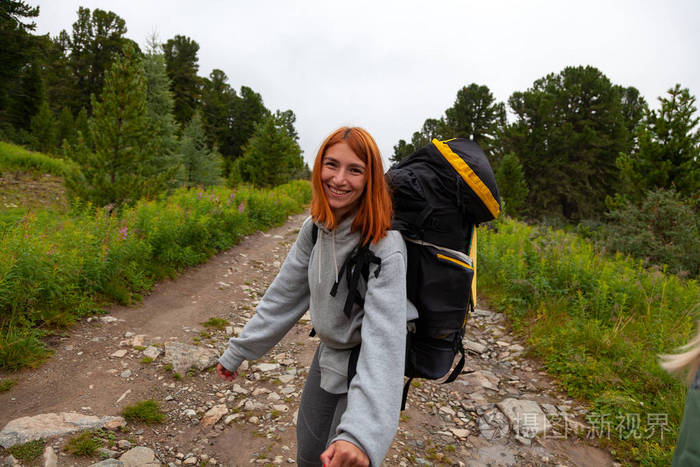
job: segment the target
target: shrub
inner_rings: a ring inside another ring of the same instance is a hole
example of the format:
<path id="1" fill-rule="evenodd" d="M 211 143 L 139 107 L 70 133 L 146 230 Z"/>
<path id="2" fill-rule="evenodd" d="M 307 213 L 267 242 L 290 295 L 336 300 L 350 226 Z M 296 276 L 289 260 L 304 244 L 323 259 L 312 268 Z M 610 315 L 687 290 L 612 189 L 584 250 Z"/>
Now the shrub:
<path id="1" fill-rule="evenodd" d="M 607 423 L 613 423 L 613 428 L 621 423 L 619 417 L 634 415 L 639 416 L 638 436 L 612 431 L 618 455 L 624 460 L 653 465 L 668 465 L 682 415 L 685 393 L 682 383 L 664 372 L 657 364 L 657 354 L 668 352 L 690 339 L 700 314 L 700 288 L 697 282 L 643 267 L 642 261 L 621 254 L 603 255 L 592 243 L 572 234 L 545 228 L 532 227 L 512 220 L 499 222 L 498 233 L 482 229 L 479 236 L 479 291 L 485 294 L 491 304 L 508 313 L 516 329 L 522 333 L 533 350 L 570 396 L 587 400 L 592 406 L 592 414 L 607 416 Z M 661 414 L 667 416 L 662 427 L 652 425 L 655 416 Z M 662 438 L 658 430 L 667 430 Z"/>
<path id="2" fill-rule="evenodd" d="M 149 424 L 153 424 L 162 423 L 166 418 L 166 414 L 161 411 L 159 403 L 151 399 L 147 400 L 141 401 L 126 407 L 123 409 L 122 414 L 126 420 L 141 422 Z"/>
<path id="3" fill-rule="evenodd" d="M 83 432 L 78 436 L 70 439 L 64 447 L 64 450 L 69 453 L 76 456 L 89 457 L 95 455 L 97 451 L 102 445 L 102 440 L 96 436 L 91 432 Z"/>
<path id="4" fill-rule="evenodd" d="M 209 327 L 221 330 L 226 329 L 224 328 L 230 324 L 227 320 L 221 318 L 211 317 L 210 319 L 203 323 L 202 323 L 205 327 Z"/>
<path id="5" fill-rule="evenodd" d="M 671 273 L 680 273 L 696 277 L 700 274 L 700 211 L 681 199 L 678 193 L 673 190 L 658 189 L 648 192 L 640 206 L 630 202 L 621 202 L 612 209 L 608 215 L 609 222 L 604 231 L 603 243 L 607 248 L 629 254 L 644 260 L 647 265 L 667 266 Z"/>
<path id="6" fill-rule="evenodd" d="M 44 444 L 43 440 L 39 439 L 22 444 L 14 446 L 8 449 L 8 452 L 13 456 L 19 460 L 29 463 L 43 454 Z"/>
<path id="7" fill-rule="evenodd" d="M 298 181 L 270 190 L 256 190 L 244 186 L 235 190 L 219 187 L 208 190 L 177 190 L 169 197 L 156 200 L 140 200 L 135 206 L 110 213 L 87 204 L 76 204 L 68 216 L 49 211 L 32 211 L 0 221 L 0 368 L 11 369 L 37 365 L 46 351 L 40 339 L 44 331 L 67 326 L 85 315 L 101 311 L 105 305 L 113 302 L 128 304 L 136 301 L 160 279 L 174 276 L 184 268 L 199 264 L 218 252 L 231 247 L 246 235 L 281 224 L 293 213 L 300 212 L 311 197 L 310 183 Z"/>

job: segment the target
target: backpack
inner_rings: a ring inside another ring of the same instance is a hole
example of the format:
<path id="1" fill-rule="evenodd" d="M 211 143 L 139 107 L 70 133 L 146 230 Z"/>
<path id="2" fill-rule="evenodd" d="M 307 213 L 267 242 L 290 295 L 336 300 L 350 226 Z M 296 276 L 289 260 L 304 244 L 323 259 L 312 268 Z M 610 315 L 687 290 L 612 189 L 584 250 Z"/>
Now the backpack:
<path id="1" fill-rule="evenodd" d="M 392 228 L 402 232 L 408 252 L 407 285 L 408 298 L 417 307 L 419 318 L 409 323 L 406 354 L 405 375 L 409 378 L 404 387 L 402 406 L 404 410 L 408 391 L 413 378 L 440 379 L 449 372 L 458 352 L 462 357 L 444 382 L 453 382 L 462 371 L 465 363 L 465 353 L 462 342 L 465 332 L 468 313 L 474 306 L 472 283 L 475 272 L 475 263 L 468 253 L 475 236 L 475 228 L 481 223 L 495 219 L 500 213 L 500 200 L 494 174 L 486 155 L 476 142 L 460 138 L 444 141 L 434 140 L 390 168 L 386 175 L 392 194 L 394 213 Z"/>
<path id="2" fill-rule="evenodd" d="M 453 382 L 462 371 L 465 363 L 465 353 L 462 342 L 465 332 L 468 311 L 474 308 L 472 285 L 475 272 L 474 260 L 467 254 L 475 236 L 475 226 L 494 219 L 500 214 L 500 200 L 494 174 L 486 156 L 477 143 L 460 138 L 445 141 L 434 140 L 390 168 L 385 176 L 391 191 L 394 213 L 392 228 L 401 232 L 406 243 L 408 257 L 407 280 L 407 297 L 418 310 L 418 318 L 408 323 L 405 368 L 404 374 L 408 379 L 404 386 L 401 409 L 404 410 L 408 392 L 413 378 L 439 379 L 449 373 L 457 353 L 461 354 L 461 359 L 444 382 Z M 364 299 L 356 290 L 360 277 L 368 281 L 370 263 L 378 264 L 374 275 L 380 274 L 381 260 L 372 253 L 368 244 L 357 247 L 347 258 L 339 273 L 339 279 L 345 273 L 348 283 L 348 296 L 345 303 L 344 312 L 348 317 L 354 303 L 363 305 Z M 359 346 L 352 350 L 348 371 L 348 386 L 355 373 Z M 318 228 L 314 223 L 311 240 L 316 243 Z M 338 283 L 330 291 L 335 296 Z"/>

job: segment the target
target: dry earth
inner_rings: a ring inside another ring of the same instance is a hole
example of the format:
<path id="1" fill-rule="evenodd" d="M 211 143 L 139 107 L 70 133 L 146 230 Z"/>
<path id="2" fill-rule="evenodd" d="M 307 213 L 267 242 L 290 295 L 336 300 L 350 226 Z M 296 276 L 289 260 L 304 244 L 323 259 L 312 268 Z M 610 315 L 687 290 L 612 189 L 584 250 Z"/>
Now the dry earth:
<path id="1" fill-rule="evenodd" d="M 152 448 L 161 464 L 248 466 L 293 464 L 295 456 L 295 415 L 307 365 L 311 361 L 317 340 L 309 337 L 310 323 L 303 319 L 265 359 L 251 363 L 244 376 L 233 383 L 222 383 L 210 369 L 177 375 L 167 368 L 162 354 L 148 364 L 143 353 L 147 347 L 162 349 L 166 343 L 180 342 L 219 352 L 225 348 L 228 334 L 238 334 L 275 274 L 293 242 L 305 215 L 290 217 L 284 226 L 253 235 L 200 267 L 190 269 L 175 280 L 162 282 L 136 307 L 113 307 L 108 317 L 97 317 L 81 322 L 51 344 L 56 354 L 40 368 L 11 375 L 18 382 L 10 392 L 0 393 L 0 428 L 16 418 L 62 412 L 118 416 L 125 406 L 147 399 L 157 400 L 167 415 L 166 422 L 156 425 L 128 422 L 126 429 L 111 432 L 114 443 L 108 456 L 117 457 L 134 445 Z M 562 395 L 536 362 L 523 357 L 524 350 L 510 334 L 506 319 L 499 313 L 479 308 L 471 319 L 466 341 L 469 369 L 475 370 L 449 385 L 420 381 L 410 390 L 407 409 L 402 415 L 399 431 L 385 461 L 385 466 L 434 465 L 558 465 L 597 466 L 614 465 L 609 454 L 595 446 L 584 424 L 585 409 Z M 100 457 L 83 458 L 70 455 L 62 449 L 71 435 L 47 438 L 47 445 L 58 454 L 57 466 L 86 466 L 102 461 Z M 231 323 L 225 331 L 207 328 L 203 323 L 215 316 Z M 40 457 L 32 465 L 46 465 Z M 0 447 L 0 459 L 8 456 Z"/>

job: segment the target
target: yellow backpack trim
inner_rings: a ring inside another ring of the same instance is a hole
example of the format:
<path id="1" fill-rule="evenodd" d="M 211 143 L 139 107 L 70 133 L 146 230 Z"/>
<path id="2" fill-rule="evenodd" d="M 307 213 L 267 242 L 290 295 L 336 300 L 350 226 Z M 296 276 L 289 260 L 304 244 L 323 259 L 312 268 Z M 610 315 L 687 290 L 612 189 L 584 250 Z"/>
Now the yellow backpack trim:
<path id="1" fill-rule="evenodd" d="M 453 262 L 453 263 L 457 264 L 466 269 L 474 270 L 471 266 L 466 263 L 448 256 L 437 253 L 437 258 Z"/>
<path id="2" fill-rule="evenodd" d="M 447 144 L 436 139 L 433 139 L 432 142 L 443 156 L 458 173 L 468 185 L 477 195 L 483 202 L 495 219 L 500 213 L 500 206 L 489 189 L 467 164 L 456 154 L 452 150 Z"/>

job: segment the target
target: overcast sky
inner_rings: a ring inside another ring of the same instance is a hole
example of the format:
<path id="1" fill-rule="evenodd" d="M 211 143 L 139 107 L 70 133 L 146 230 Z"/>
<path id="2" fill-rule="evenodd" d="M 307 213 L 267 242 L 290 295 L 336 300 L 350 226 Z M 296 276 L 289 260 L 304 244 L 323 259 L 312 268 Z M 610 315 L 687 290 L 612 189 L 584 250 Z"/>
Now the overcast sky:
<path id="1" fill-rule="evenodd" d="M 113 11 L 126 20 L 127 36 L 143 46 L 154 31 L 163 42 L 177 34 L 189 36 L 199 44 L 199 74 L 206 77 L 215 68 L 225 71 L 232 87 L 248 86 L 261 94 L 268 109 L 293 110 L 305 158 L 310 165 L 324 137 L 341 125 L 363 126 L 375 136 L 386 162 L 399 138 L 408 139 L 429 117 L 438 118 L 454 101 L 458 89 L 471 83 L 487 85 L 499 101 L 505 102 L 514 91 L 525 91 L 535 80 L 567 66 L 590 65 L 597 67 L 615 84 L 636 87 L 653 107 L 658 97 L 678 82 L 697 97 L 700 89 L 700 0 L 641 1 L 591 0 L 580 2 L 562 0 L 466 1 L 340 1 L 326 0 L 300 1 L 184 0 L 28 0 L 28 4 L 41 6 L 36 32 L 57 35 L 63 28 L 70 32 L 79 6 Z"/>

